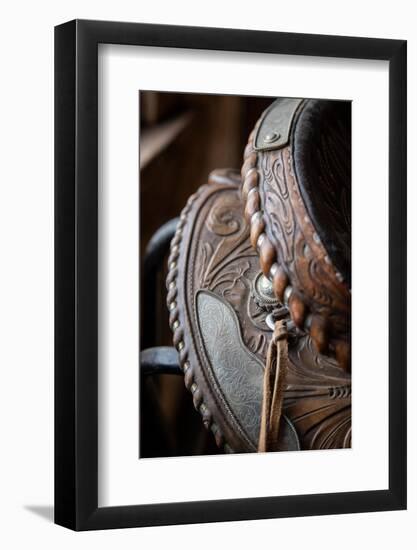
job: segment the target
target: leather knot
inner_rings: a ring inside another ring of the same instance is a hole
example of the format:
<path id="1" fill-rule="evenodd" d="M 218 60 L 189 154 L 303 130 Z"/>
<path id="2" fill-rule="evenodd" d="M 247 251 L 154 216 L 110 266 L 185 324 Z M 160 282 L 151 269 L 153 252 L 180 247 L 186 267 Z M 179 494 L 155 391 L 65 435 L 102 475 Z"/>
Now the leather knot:
<path id="1" fill-rule="evenodd" d="M 273 335 L 273 339 L 276 343 L 277 342 L 281 340 L 286 340 L 288 337 L 288 333 L 286 324 L 284 321 L 280 322 L 276 321 Z"/>

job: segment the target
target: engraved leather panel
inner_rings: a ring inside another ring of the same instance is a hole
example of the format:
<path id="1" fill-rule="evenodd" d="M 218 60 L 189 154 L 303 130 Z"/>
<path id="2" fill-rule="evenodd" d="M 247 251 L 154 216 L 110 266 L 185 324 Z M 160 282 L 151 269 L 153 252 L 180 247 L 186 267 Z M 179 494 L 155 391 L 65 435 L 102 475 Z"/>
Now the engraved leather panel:
<path id="1" fill-rule="evenodd" d="M 198 321 L 204 344 L 210 363 L 220 387 L 231 409 L 255 446 L 259 438 L 260 415 L 262 397 L 263 365 L 256 356 L 245 347 L 242 340 L 236 315 L 230 305 L 210 291 L 199 291 L 196 300 Z"/>

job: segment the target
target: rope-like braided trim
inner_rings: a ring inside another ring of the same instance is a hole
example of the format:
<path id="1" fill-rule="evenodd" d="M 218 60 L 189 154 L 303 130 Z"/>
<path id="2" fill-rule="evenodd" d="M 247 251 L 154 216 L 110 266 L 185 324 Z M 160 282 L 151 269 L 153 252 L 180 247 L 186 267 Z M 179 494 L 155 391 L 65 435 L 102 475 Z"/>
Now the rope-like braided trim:
<path id="1" fill-rule="evenodd" d="M 258 153 L 254 148 L 254 139 L 259 121 L 250 135 L 244 152 L 242 170 L 241 168 L 242 184 L 241 193 L 245 208 L 245 217 L 250 226 L 250 240 L 252 245 L 258 252 L 260 260 L 260 265 L 265 275 L 269 277 L 272 283 L 276 297 L 288 307 L 291 317 L 295 324 L 310 334 L 320 352 L 328 352 L 328 328 L 326 319 L 317 314 L 312 314 L 297 291 L 295 292 L 288 274 L 279 263 L 276 250 L 266 233 L 266 227 L 262 208 L 259 188 Z M 346 340 L 339 340 L 335 346 L 334 354 L 339 363 L 343 368 L 347 368 L 350 345 Z M 323 247 L 318 235 L 314 233 L 315 245 Z M 325 255 L 326 262 L 334 268 L 327 254 Z M 304 223 L 311 223 L 306 215 Z M 335 275 L 338 280 L 340 275 L 335 271 Z"/>
<path id="2" fill-rule="evenodd" d="M 195 376 L 194 367 L 189 360 L 188 349 L 184 340 L 184 331 L 179 318 L 179 310 L 177 301 L 178 295 L 177 283 L 178 273 L 178 266 L 177 264 L 180 253 L 184 228 L 187 221 L 188 215 L 195 201 L 197 200 L 204 189 L 202 186 L 197 192 L 190 196 L 182 212 L 173 238 L 170 247 L 170 254 L 168 260 L 168 272 L 166 280 L 166 286 L 168 291 L 166 300 L 169 313 L 169 324 L 173 334 L 173 343 L 178 352 L 180 366 L 184 374 L 184 382 L 186 387 L 192 394 L 194 407 L 201 414 L 204 426 L 213 433 L 217 446 L 227 452 L 234 452 L 226 442 L 224 436 L 216 422 L 214 420 L 211 412 L 204 401 L 203 395 L 195 380 Z"/>

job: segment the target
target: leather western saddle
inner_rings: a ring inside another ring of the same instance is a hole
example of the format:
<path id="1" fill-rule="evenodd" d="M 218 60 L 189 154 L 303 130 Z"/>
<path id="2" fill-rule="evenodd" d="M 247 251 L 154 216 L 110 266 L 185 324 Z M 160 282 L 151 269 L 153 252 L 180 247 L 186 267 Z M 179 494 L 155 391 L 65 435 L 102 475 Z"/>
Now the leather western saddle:
<path id="1" fill-rule="evenodd" d="M 218 170 L 210 175 L 209 182 L 190 197 L 180 216 L 168 261 L 167 298 L 174 345 L 178 351 L 186 385 L 206 427 L 212 430 L 218 445 L 228 452 L 241 452 L 344 448 L 351 446 L 350 301 L 350 165 L 350 102 L 278 98 L 262 115 L 249 138 L 245 151 L 241 175 L 229 170 Z"/>

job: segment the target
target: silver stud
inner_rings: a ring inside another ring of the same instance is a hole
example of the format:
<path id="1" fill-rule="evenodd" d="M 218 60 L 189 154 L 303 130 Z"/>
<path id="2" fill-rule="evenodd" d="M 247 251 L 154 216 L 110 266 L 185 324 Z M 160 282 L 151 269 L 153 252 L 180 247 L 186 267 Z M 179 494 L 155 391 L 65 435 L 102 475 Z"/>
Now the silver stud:
<path id="1" fill-rule="evenodd" d="M 177 350 L 180 351 L 184 348 L 184 342 L 182 341 L 180 341 L 177 346 Z"/>
<path id="2" fill-rule="evenodd" d="M 271 281 L 266 277 L 262 274 L 260 278 L 259 279 L 259 290 L 264 294 L 268 296 L 274 296 L 272 285 Z"/>
<path id="3" fill-rule="evenodd" d="M 279 133 L 273 132 L 271 132 L 267 134 L 264 139 L 264 143 L 268 143 L 266 144 L 272 143 L 276 141 L 281 137 Z"/>
<path id="4" fill-rule="evenodd" d="M 179 327 L 179 321 L 177 320 L 175 320 L 172 326 L 172 329 L 175 330 Z"/>

